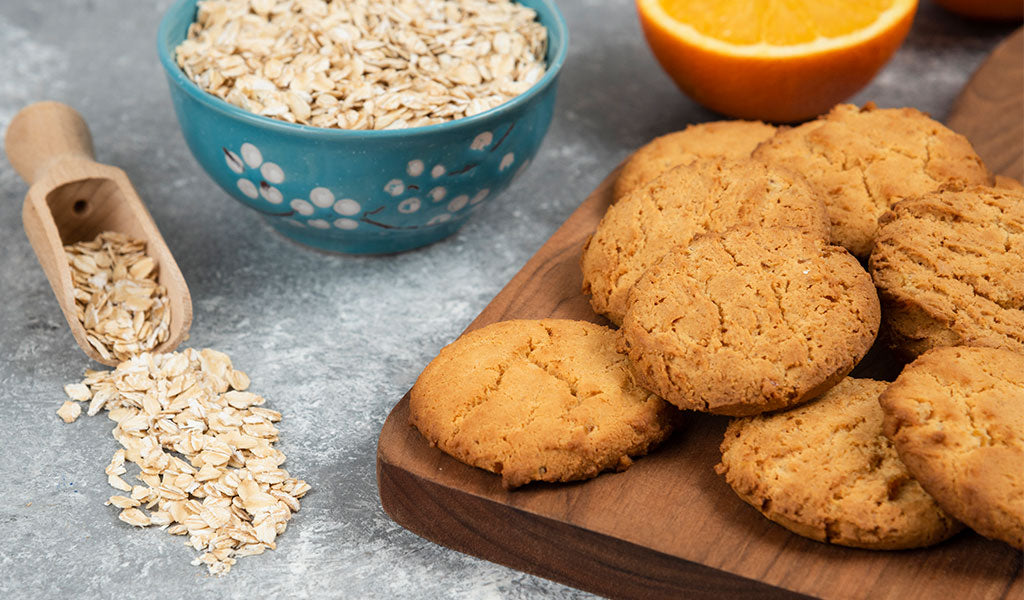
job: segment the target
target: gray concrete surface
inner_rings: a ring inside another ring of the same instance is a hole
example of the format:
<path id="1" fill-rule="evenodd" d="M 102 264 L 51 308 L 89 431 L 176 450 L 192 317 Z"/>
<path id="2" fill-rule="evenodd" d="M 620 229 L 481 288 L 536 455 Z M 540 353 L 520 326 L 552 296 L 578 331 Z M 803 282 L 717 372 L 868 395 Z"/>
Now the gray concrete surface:
<path id="1" fill-rule="evenodd" d="M 656 65 L 642 39 L 631 2 L 624 0 L 565 0 L 560 3 L 571 27 L 572 49 L 562 77 L 557 116 L 539 157 L 523 178 L 495 202 L 482 209 L 458 236 L 428 248 L 391 257 L 360 258 L 315 253 L 277 236 L 256 215 L 222 194 L 193 161 L 179 132 L 153 46 L 158 19 L 171 0 L 3 0 L 0 9 L 0 129 L 25 103 L 52 98 L 73 104 L 92 126 L 99 160 L 124 167 L 155 217 L 190 284 L 195 308 L 191 345 L 225 350 L 252 377 L 253 388 L 284 414 L 280 447 L 289 456 L 285 467 L 314 486 L 275 552 L 241 560 L 229 576 L 218 579 L 189 564 L 195 552 L 164 532 L 130 530 L 104 502 L 111 493 L 102 471 L 116 446 L 108 419 L 98 416 L 64 426 L 53 413 L 62 402 L 62 384 L 76 381 L 91 364 L 74 343 L 21 228 L 20 203 L 26 187 L 5 161 L 0 161 L 0 391 L 0 598 L 264 597 L 437 598 L 584 598 L 587 594 L 439 547 L 400 528 L 381 511 L 375 485 L 374 460 L 377 435 L 386 415 L 441 346 L 456 336 L 609 171 L 633 148 L 655 135 L 715 117 L 680 94 Z M 854 101 L 916 106 L 943 119 L 959 90 L 990 49 L 1014 27 L 964 22 L 924 1 L 908 41 L 885 70 Z"/>

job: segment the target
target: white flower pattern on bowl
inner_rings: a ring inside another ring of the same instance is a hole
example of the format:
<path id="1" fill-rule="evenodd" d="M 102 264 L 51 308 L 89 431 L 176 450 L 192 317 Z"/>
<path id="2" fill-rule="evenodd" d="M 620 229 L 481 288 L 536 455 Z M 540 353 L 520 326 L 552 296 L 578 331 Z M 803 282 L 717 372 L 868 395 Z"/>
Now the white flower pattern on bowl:
<path id="1" fill-rule="evenodd" d="M 317 186 L 310 190 L 306 198 L 294 198 L 287 203 L 288 212 L 261 211 L 265 215 L 286 218 L 287 223 L 297 226 L 326 230 L 333 227 L 342 230 L 353 230 L 365 225 L 389 229 L 413 229 L 438 225 L 451 220 L 468 207 L 475 207 L 490 194 L 490 188 L 482 188 L 471 194 L 460 193 L 449 199 L 449 188 L 435 181 L 445 176 L 453 177 L 469 173 L 481 165 L 485 160 L 472 161 L 455 170 L 449 170 L 441 163 L 434 164 L 427 173 L 428 162 L 418 157 L 407 161 L 402 177 L 390 177 L 380 189 L 388 195 L 400 200 L 395 208 L 399 214 L 408 215 L 420 212 L 426 204 L 417 194 L 423 190 L 430 201 L 427 205 L 443 205 L 446 212 L 434 215 L 421 225 L 390 225 L 373 218 L 386 209 L 388 205 L 382 205 L 374 210 L 364 210 L 363 203 L 348 197 L 339 198 L 329 187 Z M 262 199 L 272 206 L 283 205 L 285 197 L 277 186 L 287 181 L 287 175 L 280 165 L 265 159 L 263 152 L 252 142 L 243 142 L 237 152 L 222 147 L 225 162 L 230 171 L 238 176 L 235 187 L 250 200 Z M 485 153 L 484 159 L 497 150 L 515 127 L 513 123 L 496 142 L 493 131 L 486 131 L 476 135 L 469 146 L 470 154 Z M 507 152 L 499 159 L 498 172 L 504 172 L 516 162 L 514 152 Z M 518 177 L 530 163 L 524 160 L 513 177 Z"/>

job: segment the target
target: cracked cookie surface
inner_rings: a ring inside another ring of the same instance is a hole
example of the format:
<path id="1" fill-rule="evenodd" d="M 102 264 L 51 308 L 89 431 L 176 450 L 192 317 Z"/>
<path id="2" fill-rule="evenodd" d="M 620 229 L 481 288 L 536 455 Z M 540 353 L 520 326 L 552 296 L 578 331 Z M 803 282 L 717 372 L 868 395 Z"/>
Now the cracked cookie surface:
<path id="1" fill-rule="evenodd" d="M 829 237 L 828 217 L 823 204 L 810 190 L 801 176 L 791 171 L 746 159 L 699 159 L 692 163 L 671 169 L 609 207 L 594 233 L 584 246 L 581 261 L 583 276 L 583 293 L 591 295 L 590 302 L 595 311 L 617 324 L 621 323 L 629 290 L 647 268 L 673 247 L 689 243 L 695 235 L 708 232 L 721 232 L 738 225 L 792 226 L 824 239 Z"/>
<path id="2" fill-rule="evenodd" d="M 961 191 L 941 191 L 898 203 L 882 217 L 875 249 L 870 260 L 870 269 L 885 308 L 885 323 L 890 344 L 905 355 L 914 357 L 934 347 L 959 345 L 997 347 L 1024 353 L 1024 277 L 1020 274 L 1024 261 L 1024 191 L 977 187 Z"/>
<path id="3" fill-rule="evenodd" d="M 787 411 L 732 420 L 721 445 L 722 459 L 716 469 L 741 498 L 771 520 L 800 535 L 823 542 L 870 549 L 898 549 L 922 547 L 938 543 L 960 530 L 961 525 L 946 513 L 909 473 L 882 428 L 883 415 L 878 399 L 889 383 L 867 379 L 846 378 L 815 401 Z"/>
<path id="4" fill-rule="evenodd" d="M 910 472 L 944 509 L 982 535 L 1004 541 L 1024 551 L 1024 356 L 1004 349 L 957 347 L 943 347 L 929 351 L 911 363 L 881 396 L 880 404 L 885 414 L 884 428 Z"/>
<path id="5" fill-rule="evenodd" d="M 633 288 L 620 332 L 619 351 L 626 353 L 639 382 L 678 407 L 734 416 L 744 416 L 800 404 L 823 392 L 848 374 L 870 348 L 879 327 L 880 311 L 877 294 L 869 276 L 849 252 L 792 228 L 762 229 L 748 228 L 698 236 L 688 246 L 676 248 L 647 270 Z"/>
<path id="6" fill-rule="evenodd" d="M 549 319 L 502 321 L 468 333 L 444 348 L 420 375 L 410 394 L 411 421 L 429 442 L 462 462 L 500 474 L 505 488 L 513 488 L 534 481 L 567 481 L 591 478 L 608 469 L 623 469 L 669 435 L 680 413 L 656 395 L 638 385 L 626 366 L 626 358 L 615 352 L 615 332 L 606 327 L 583 321 Z"/>
<path id="7" fill-rule="evenodd" d="M 930 192 L 947 185 L 991 185 L 994 179 L 967 139 L 913 108 L 879 109 L 869 104 L 862 109 L 852 105 L 838 105 L 823 117 L 790 129 L 783 129 L 755 150 L 752 157 L 791 168 L 803 174 L 813 189 L 820 194 L 828 209 L 831 221 L 833 242 L 843 246 L 856 256 L 864 258 L 871 253 L 878 218 L 896 201 Z"/>
<path id="8" fill-rule="evenodd" d="M 700 158 L 720 157 L 737 159 L 748 158 L 756 147 L 775 133 L 775 126 L 756 121 L 733 120 L 704 123 L 691 125 L 681 131 L 673 132 L 656 138 L 640 148 L 628 159 L 614 185 L 613 202 L 617 200 L 675 166 L 690 164 Z"/>

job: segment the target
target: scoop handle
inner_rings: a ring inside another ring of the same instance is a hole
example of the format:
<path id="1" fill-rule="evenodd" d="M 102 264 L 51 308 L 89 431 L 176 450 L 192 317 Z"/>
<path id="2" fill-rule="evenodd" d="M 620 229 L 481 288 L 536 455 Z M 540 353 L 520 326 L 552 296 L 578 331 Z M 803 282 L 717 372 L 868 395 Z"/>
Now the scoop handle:
<path id="1" fill-rule="evenodd" d="M 30 185 L 42 177 L 45 172 L 56 163 L 71 159 L 94 161 L 94 154 L 92 138 L 89 128 L 80 114 L 68 105 L 53 101 L 45 101 L 32 104 L 18 112 L 9 124 L 5 136 L 5 149 L 8 159 L 19 174 Z"/>

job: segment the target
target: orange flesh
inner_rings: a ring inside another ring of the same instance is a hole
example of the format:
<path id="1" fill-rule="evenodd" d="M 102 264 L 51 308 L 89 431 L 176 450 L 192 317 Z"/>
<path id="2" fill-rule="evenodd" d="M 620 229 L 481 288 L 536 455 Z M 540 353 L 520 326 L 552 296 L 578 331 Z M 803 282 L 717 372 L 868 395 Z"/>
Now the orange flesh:
<path id="1" fill-rule="evenodd" d="M 819 38 L 834 38 L 860 30 L 875 22 L 881 13 L 893 6 L 895 0 L 657 0 L 672 20 L 691 25 L 703 35 L 737 45 L 751 45 L 761 43 L 777 46 L 787 46 L 814 41 Z"/>

